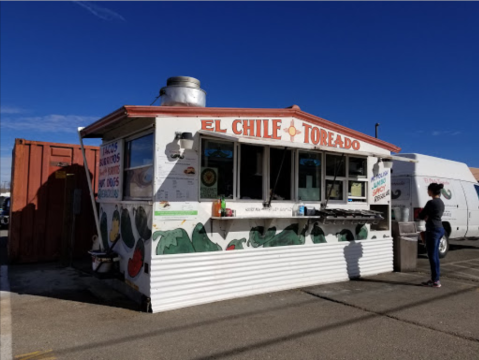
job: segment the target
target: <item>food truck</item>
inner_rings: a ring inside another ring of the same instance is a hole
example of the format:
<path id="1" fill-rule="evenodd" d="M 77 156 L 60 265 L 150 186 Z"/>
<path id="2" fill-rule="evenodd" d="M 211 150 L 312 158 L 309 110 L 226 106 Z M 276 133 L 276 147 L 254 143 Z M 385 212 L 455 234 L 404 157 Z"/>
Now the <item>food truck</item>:
<path id="1" fill-rule="evenodd" d="M 397 146 L 302 111 L 298 106 L 276 109 L 234 108 L 205 108 L 206 93 L 195 78 L 174 76 L 160 92 L 161 106 L 124 106 L 79 131 L 81 144 L 84 138 L 102 138 L 99 162 L 98 193 L 91 194 L 102 252 L 107 253 L 113 246 L 125 282 L 148 300 L 152 313 L 222 300 L 331 282 L 393 271 L 393 242 L 391 234 L 391 160 L 410 161 L 390 154 L 401 150 Z"/>

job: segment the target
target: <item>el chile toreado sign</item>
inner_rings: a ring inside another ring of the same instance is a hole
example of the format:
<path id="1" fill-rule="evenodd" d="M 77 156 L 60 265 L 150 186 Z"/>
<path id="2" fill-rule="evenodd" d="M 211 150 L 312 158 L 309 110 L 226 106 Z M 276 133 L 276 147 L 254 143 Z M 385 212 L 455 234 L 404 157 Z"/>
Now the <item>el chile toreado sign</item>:
<path id="1" fill-rule="evenodd" d="M 283 126 L 283 119 L 234 119 L 231 124 L 231 132 L 236 135 L 255 137 L 265 139 L 281 140 L 283 134 L 290 137 L 291 142 L 295 142 L 296 135 L 301 139 L 303 143 L 345 149 L 359 150 L 361 145 L 359 141 L 330 131 L 296 120 L 296 122 L 302 124 L 302 128 L 297 128 L 295 124 L 295 120 L 291 120 L 289 125 Z M 201 130 L 210 131 L 220 133 L 227 133 L 224 123 L 220 118 L 215 120 L 201 120 Z"/>

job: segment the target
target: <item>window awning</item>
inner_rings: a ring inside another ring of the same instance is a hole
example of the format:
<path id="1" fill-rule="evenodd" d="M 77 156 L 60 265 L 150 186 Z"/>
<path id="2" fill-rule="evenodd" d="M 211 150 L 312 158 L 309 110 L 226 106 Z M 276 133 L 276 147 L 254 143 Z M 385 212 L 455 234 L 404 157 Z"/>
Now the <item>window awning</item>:
<path id="1" fill-rule="evenodd" d="M 211 131 L 205 130 L 199 130 L 198 133 L 202 135 L 228 141 L 236 142 L 246 144 L 280 147 L 285 147 L 295 149 L 314 150 L 340 154 L 344 154 L 360 156 L 370 156 L 384 159 L 411 162 L 419 162 L 415 160 L 388 154 L 383 154 L 370 151 L 359 151 L 347 149 L 334 148 L 325 146 L 320 146 L 312 144 L 299 143 L 295 143 L 281 140 L 265 139 L 246 136 L 239 136 Z"/>

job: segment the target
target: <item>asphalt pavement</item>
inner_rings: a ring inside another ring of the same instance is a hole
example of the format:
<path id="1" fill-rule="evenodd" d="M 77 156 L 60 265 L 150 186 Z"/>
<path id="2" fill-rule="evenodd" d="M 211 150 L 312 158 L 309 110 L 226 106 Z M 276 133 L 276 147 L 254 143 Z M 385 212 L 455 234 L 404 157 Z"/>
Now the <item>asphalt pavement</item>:
<path id="1" fill-rule="evenodd" d="M 317 286 L 220 302 L 156 314 L 140 313 L 132 303 L 113 290 L 104 288 L 101 281 L 71 268 L 61 268 L 55 264 L 10 266 L 12 356 L 19 359 L 268 359 L 477 359 L 479 352 L 479 246 L 473 245 L 453 247 L 447 258 L 442 261 L 443 287 L 439 289 L 417 286 L 429 276 L 427 258 L 419 258 L 417 271 L 409 273 L 390 273 L 354 281 Z"/>

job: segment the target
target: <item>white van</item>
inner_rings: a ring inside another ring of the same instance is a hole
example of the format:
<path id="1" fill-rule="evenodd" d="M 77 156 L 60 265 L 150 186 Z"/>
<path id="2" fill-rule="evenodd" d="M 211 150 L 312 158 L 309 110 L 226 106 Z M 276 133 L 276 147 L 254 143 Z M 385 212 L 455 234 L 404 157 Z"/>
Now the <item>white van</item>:
<path id="1" fill-rule="evenodd" d="M 419 213 L 430 198 L 427 193 L 427 188 L 430 183 L 440 183 L 444 185 L 441 195 L 445 205 L 445 211 L 442 219 L 446 234 L 441 241 L 439 249 L 441 257 L 445 257 L 449 249 L 449 239 L 479 238 L 479 185 L 466 164 L 434 157 L 418 154 L 399 154 L 395 156 L 410 158 L 418 162 L 411 162 L 394 161 L 393 166 L 391 185 L 392 193 L 392 207 L 409 208 L 409 218 L 400 221 L 416 221 L 419 231 L 425 231 L 425 222 L 417 219 Z"/>

